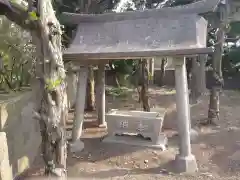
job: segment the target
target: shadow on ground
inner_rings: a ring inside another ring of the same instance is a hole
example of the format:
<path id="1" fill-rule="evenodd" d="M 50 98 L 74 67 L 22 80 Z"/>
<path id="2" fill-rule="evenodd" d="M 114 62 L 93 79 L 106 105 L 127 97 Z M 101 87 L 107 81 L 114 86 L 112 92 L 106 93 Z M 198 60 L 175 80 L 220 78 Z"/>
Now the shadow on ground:
<path id="1" fill-rule="evenodd" d="M 199 136 L 198 140 L 194 143 L 195 145 L 195 152 L 197 148 L 199 153 L 200 152 L 206 152 L 205 156 L 211 160 L 208 163 L 214 168 L 217 168 L 219 171 L 219 173 L 226 172 L 234 173 L 240 171 L 240 139 L 239 141 L 240 133 L 240 129 L 236 127 L 232 127 L 224 130 L 215 130 L 215 132 L 214 132 Z M 204 158 L 204 156 L 202 153 L 201 157 Z M 197 154 L 198 157 L 201 154 Z"/>
<path id="2" fill-rule="evenodd" d="M 114 169 L 104 170 L 97 172 L 83 172 L 77 175 L 78 177 L 87 178 L 93 178 L 104 179 L 118 177 L 129 176 L 143 174 L 155 174 L 163 176 L 166 175 L 175 175 L 172 173 L 168 173 L 170 172 L 166 170 L 173 169 L 174 169 L 174 163 L 175 162 L 171 161 L 169 163 L 163 164 L 159 167 L 154 168 L 138 169 Z M 73 177 L 75 176 L 70 176 Z"/>
<path id="3" fill-rule="evenodd" d="M 103 143 L 101 140 L 104 138 L 85 138 L 81 139 L 83 140 L 85 147 L 83 151 L 79 153 L 73 154 L 75 155 L 69 154 L 68 165 L 72 166 L 77 163 L 82 162 L 88 162 L 93 163 L 110 159 L 111 158 L 115 158 L 126 155 L 130 155 L 133 153 L 141 150 L 141 151 L 146 149 L 146 147 L 142 147 L 126 145 L 114 143 Z"/>

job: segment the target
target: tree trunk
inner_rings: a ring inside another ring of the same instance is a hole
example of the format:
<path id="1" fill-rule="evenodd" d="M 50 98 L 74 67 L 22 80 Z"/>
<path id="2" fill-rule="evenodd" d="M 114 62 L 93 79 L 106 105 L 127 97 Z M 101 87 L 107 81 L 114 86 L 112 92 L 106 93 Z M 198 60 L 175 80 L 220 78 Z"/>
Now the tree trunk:
<path id="1" fill-rule="evenodd" d="M 145 60 L 140 60 L 142 61 L 141 65 L 142 77 L 141 92 L 140 91 L 142 104 L 143 106 L 143 110 L 149 112 L 150 112 L 149 98 L 148 91 L 149 78 L 148 71 L 148 60 L 144 59 Z"/>
<path id="2" fill-rule="evenodd" d="M 89 67 L 89 71 L 87 83 L 87 91 L 86 106 L 86 110 L 89 111 L 94 111 L 95 109 L 95 85 L 94 76 L 94 72 L 92 67 Z"/>
<path id="3" fill-rule="evenodd" d="M 200 70 L 199 77 L 199 87 L 201 94 L 202 95 L 206 94 L 207 90 L 206 85 L 206 64 L 208 56 L 209 55 L 199 55 Z"/>
<path id="4" fill-rule="evenodd" d="M 195 104 L 197 103 L 200 96 L 198 80 L 199 80 L 198 76 L 200 75 L 199 72 L 200 65 L 197 60 L 197 57 L 193 57 L 195 58 L 192 58 L 192 73 L 191 73 L 192 75 L 190 85 L 191 92 L 190 94 L 190 98 L 191 104 Z"/>
<path id="5" fill-rule="evenodd" d="M 205 63 L 207 56 L 208 55 L 200 55 L 196 57 L 192 60 L 192 76 L 190 85 L 191 91 L 191 103 L 196 104 L 202 95 L 206 93 L 206 86 Z"/>
<path id="6" fill-rule="evenodd" d="M 186 66 L 187 78 L 188 84 L 191 84 L 192 72 L 192 60 L 188 58 L 186 58 Z"/>
<path id="7" fill-rule="evenodd" d="M 212 87 L 210 93 L 210 98 L 208 115 L 208 119 L 207 124 L 216 124 L 216 120 L 219 119 L 219 109 L 220 99 L 219 97 L 221 88 L 223 84 L 222 71 L 221 65 L 222 61 L 223 46 L 225 33 L 224 32 L 223 28 L 219 28 L 217 31 L 217 43 L 215 47 L 215 51 L 213 57 L 213 62 L 212 81 L 211 83 Z"/>
<path id="8" fill-rule="evenodd" d="M 51 0 L 41 0 L 34 4 L 33 1 L 29 0 L 28 8 L 22 7 L 17 1 L 8 1 L 14 6 L 5 13 L 6 17 L 24 28 L 28 29 L 32 34 L 34 44 L 35 43 L 38 54 L 38 59 L 36 69 L 37 78 L 39 81 L 38 95 L 39 101 L 38 108 L 35 113 L 36 117 L 39 121 L 42 138 L 42 153 L 45 164 L 45 174 L 49 176 L 55 176 L 60 177 L 59 179 L 66 179 L 66 157 L 67 155 L 65 129 L 65 123 L 67 119 L 68 111 L 67 97 L 65 79 L 66 75 L 62 58 L 62 50 L 61 37 L 62 33 L 60 24 L 56 18 L 53 8 Z"/>
<path id="9" fill-rule="evenodd" d="M 32 32 L 34 37 L 33 39 L 37 46 L 37 50 L 40 56 L 37 67 L 40 83 L 39 96 L 41 99 L 40 107 L 36 115 L 39 120 L 40 124 L 42 139 L 42 152 L 44 161 L 46 166 L 45 171 L 46 175 L 50 176 L 54 175 L 62 178 L 66 178 L 66 161 L 67 151 L 66 147 L 65 124 L 67 119 L 68 111 L 67 97 L 65 79 L 66 75 L 65 74 L 64 64 L 62 59 L 61 38 L 62 33 L 60 24 L 59 23 L 55 16 L 52 5 L 50 0 L 42 0 L 37 4 L 38 8 L 39 19 L 35 21 L 37 22 L 37 32 Z"/>
<path id="10" fill-rule="evenodd" d="M 161 63 L 160 76 L 159 85 L 160 87 L 164 85 L 165 70 L 165 66 L 167 62 L 167 59 L 166 58 L 162 58 Z"/>

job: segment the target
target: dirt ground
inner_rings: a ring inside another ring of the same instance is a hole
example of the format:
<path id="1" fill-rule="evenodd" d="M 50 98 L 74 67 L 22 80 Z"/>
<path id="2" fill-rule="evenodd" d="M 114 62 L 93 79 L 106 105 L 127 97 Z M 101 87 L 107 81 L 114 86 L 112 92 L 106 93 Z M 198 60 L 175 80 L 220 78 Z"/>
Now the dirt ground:
<path id="1" fill-rule="evenodd" d="M 206 180 L 210 179 L 223 180 L 240 180 L 240 91 L 233 91 L 227 90 L 222 93 L 221 98 L 220 120 L 218 121 L 219 127 L 200 127 L 197 122 L 207 117 L 209 96 L 204 96 L 199 104 L 191 107 L 191 113 L 192 127 L 199 132 L 199 136 L 192 144 L 193 153 L 196 157 L 198 163 L 199 171 L 193 175 L 175 174 L 173 160 L 178 151 L 176 131 L 174 132 L 176 119 L 175 104 L 174 96 L 175 92 L 173 89 L 165 88 L 158 88 L 154 87 L 150 89 L 150 101 L 152 107 L 165 107 L 168 111 L 165 120 L 165 126 L 164 130 L 170 140 L 166 151 L 141 147 L 118 144 L 103 143 L 101 141 L 106 134 L 105 129 L 94 128 L 94 123 L 89 122 L 94 118 L 90 115 L 86 114 L 86 120 L 84 133 L 82 139 L 85 143 L 85 149 L 81 152 L 77 154 L 73 154 L 69 153 L 67 162 L 69 178 L 84 179 L 112 179 L 143 180 L 159 179 L 170 180 Z M 119 98 L 107 97 L 107 110 L 116 108 L 121 109 L 139 109 L 140 107 L 137 101 L 137 97 L 136 93 L 130 93 L 126 98 Z M 42 163 L 40 157 L 36 159 L 34 167 L 40 166 Z M 70 113 L 70 117 L 68 130 L 71 129 L 72 116 Z M 168 128 L 172 125 L 172 129 Z"/>

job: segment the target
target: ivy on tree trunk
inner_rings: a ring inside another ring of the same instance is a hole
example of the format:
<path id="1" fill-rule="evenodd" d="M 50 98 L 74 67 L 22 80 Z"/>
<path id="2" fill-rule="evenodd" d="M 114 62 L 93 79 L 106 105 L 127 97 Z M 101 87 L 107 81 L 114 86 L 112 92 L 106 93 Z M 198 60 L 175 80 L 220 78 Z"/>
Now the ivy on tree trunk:
<path id="1" fill-rule="evenodd" d="M 39 38 L 39 42 L 40 46 L 36 48 L 41 52 L 40 65 L 41 70 L 40 79 L 42 95 L 41 105 L 38 113 L 39 121 L 41 126 L 42 142 L 42 150 L 43 156 L 46 166 L 46 175 L 54 175 L 62 177 L 66 177 L 66 158 L 67 154 L 66 150 L 65 123 L 67 119 L 68 110 L 66 89 L 65 78 L 66 77 L 63 60 L 62 59 L 62 50 L 61 37 L 62 33 L 60 24 L 56 18 L 52 5 L 51 0 L 39 0 L 38 3 L 37 8 L 39 16 L 38 23 L 37 33 Z"/>
<path id="2" fill-rule="evenodd" d="M 211 81 L 212 87 L 210 91 L 210 98 L 208 115 L 208 119 L 207 124 L 216 124 L 216 120 L 220 119 L 219 118 L 219 113 L 220 97 L 220 91 L 223 85 L 222 70 L 221 66 L 222 62 L 223 47 L 224 37 L 224 28 L 218 28 L 218 29 L 216 33 L 217 39 L 217 43 L 215 47 L 215 50 L 213 58 L 213 64 L 212 79 Z"/>

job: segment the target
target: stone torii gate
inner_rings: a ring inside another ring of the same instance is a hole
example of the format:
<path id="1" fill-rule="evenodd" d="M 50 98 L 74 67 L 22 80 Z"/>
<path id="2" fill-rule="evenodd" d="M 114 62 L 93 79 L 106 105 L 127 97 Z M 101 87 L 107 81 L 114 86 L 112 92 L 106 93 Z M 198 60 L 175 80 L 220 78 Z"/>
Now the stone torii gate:
<path id="1" fill-rule="evenodd" d="M 64 13 L 62 17 L 67 24 L 77 25 L 77 33 L 71 45 L 64 53 L 64 60 L 71 61 L 80 67 L 77 94 L 76 108 L 74 124 L 72 137 L 73 141 L 71 145 L 72 151 L 76 151 L 81 150 L 84 146 L 80 139 L 84 115 L 84 107 L 86 92 L 87 70 L 89 65 L 99 65 L 99 78 L 101 82 L 98 87 L 98 111 L 101 116 L 102 125 L 104 122 L 105 110 L 104 65 L 111 59 L 136 59 L 160 56 L 170 56 L 174 58 L 176 85 L 176 95 L 178 130 L 180 138 L 179 153 L 176 157 L 177 166 L 180 172 L 192 172 L 197 170 L 197 166 L 195 156 L 191 153 L 190 136 L 190 119 L 189 100 L 185 61 L 185 56 L 189 56 L 199 54 L 208 54 L 213 52 L 213 48 L 206 48 L 207 34 L 207 21 L 197 14 L 202 14 L 215 11 L 220 0 L 204 0 L 188 5 L 179 7 L 120 13 L 109 13 L 97 15 Z"/>

